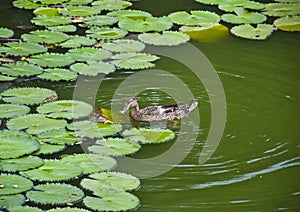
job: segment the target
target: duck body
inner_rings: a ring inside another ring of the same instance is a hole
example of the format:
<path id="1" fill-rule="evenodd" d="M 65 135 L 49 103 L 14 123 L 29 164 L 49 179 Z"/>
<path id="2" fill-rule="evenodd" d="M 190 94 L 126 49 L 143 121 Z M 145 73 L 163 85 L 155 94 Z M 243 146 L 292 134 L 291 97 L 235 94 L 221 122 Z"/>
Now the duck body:
<path id="1" fill-rule="evenodd" d="M 194 101 L 190 104 L 179 103 L 177 104 L 162 106 L 150 106 L 139 110 L 139 106 L 137 100 L 134 98 L 128 98 L 123 108 L 120 112 L 125 113 L 130 107 L 131 109 L 130 117 L 135 120 L 138 121 L 150 121 L 169 120 L 180 119 L 187 116 L 193 109 L 197 107 L 198 103 Z"/>

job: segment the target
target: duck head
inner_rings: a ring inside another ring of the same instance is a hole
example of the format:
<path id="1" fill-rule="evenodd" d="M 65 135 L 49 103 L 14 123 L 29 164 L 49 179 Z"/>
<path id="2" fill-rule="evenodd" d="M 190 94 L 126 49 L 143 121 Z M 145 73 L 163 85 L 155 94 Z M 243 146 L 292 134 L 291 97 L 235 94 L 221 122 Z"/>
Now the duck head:
<path id="1" fill-rule="evenodd" d="M 124 107 L 123 107 L 121 111 L 120 109 L 120 113 L 124 114 L 129 108 L 137 108 L 138 106 L 138 105 L 137 101 L 135 97 L 130 97 L 132 98 L 128 98 L 125 103 Z"/>

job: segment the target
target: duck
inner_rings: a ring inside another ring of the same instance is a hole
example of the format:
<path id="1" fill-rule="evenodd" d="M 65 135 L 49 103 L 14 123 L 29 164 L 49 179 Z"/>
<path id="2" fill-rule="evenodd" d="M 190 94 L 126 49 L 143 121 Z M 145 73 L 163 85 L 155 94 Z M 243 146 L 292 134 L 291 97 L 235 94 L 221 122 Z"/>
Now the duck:
<path id="1" fill-rule="evenodd" d="M 141 109 L 139 109 L 139 105 L 136 98 L 135 97 L 131 97 L 126 100 L 126 101 L 123 108 L 119 112 L 123 114 L 128 110 L 131 108 L 131 111 L 130 116 L 133 120 L 140 121 L 152 121 L 171 120 L 180 119 L 189 115 L 190 112 L 197 107 L 198 103 L 197 101 L 193 101 L 189 104 L 179 103 L 170 105 L 160 106 L 149 106 L 145 108 Z"/>
<path id="2" fill-rule="evenodd" d="M 101 108 L 97 108 L 88 116 L 89 120 L 94 122 L 108 124 L 113 124 L 113 122 L 106 117 L 105 116 L 103 111 L 105 111 L 105 109 Z"/>

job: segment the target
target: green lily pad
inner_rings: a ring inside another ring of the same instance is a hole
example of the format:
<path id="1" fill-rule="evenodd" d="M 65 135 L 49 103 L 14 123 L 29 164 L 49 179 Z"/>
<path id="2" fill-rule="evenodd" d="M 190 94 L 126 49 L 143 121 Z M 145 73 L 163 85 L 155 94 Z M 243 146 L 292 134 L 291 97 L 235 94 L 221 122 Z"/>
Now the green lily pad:
<path id="1" fill-rule="evenodd" d="M 28 59 L 28 62 L 45 67 L 62 67 L 67 66 L 75 62 L 75 60 L 66 54 L 54 53 L 48 53 L 47 51 L 47 53 L 36 55 L 33 56 Z"/>
<path id="2" fill-rule="evenodd" d="M 63 181 L 72 179 L 82 174 L 82 169 L 78 166 L 77 166 L 72 163 L 65 161 L 51 159 L 47 160 L 44 160 L 44 164 L 36 169 L 20 172 L 21 175 L 30 179 L 45 182 Z"/>
<path id="3" fill-rule="evenodd" d="M 14 63 L 6 64 L 2 66 L 0 66 L 0 72 L 3 74 L 10 76 L 21 76 L 19 77 L 28 76 L 34 76 L 42 73 L 43 71 L 44 70 L 40 67 L 30 64 L 29 64 L 26 62 L 18 62 Z"/>
<path id="4" fill-rule="evenodd" d="M 0 27 L 0 38 L 9 38 L 13 36 L 14 35 L 14 31 L 10 29 L 6 28 Z"/>
<path id="5" fill-rule="evenodd" d="M 0 118 L 11 118 L 19 116 L 24 115 L 30 112 L 30 108 L 24 105 L 8 104 L 0 104 Z"/>
<path id="6" fill-rule="evenodd" d="M 195 11 L 197 10 L 189 12 L 192 14 L 186 13 L 188 12 L 182 11 L 174 12 L 168 15 L 168 16 L 172 22 L 181 25 L 188 25 L 190 26 L 197 25 L 205 23 L 218 23 L 220 20 L 220 16 L 217 14 L 212 12 L 206 11 Z"/>
<path id="7" fill-rule="evenodd" d="M 138 207 L 140 202 L 138 198 L 135 196 L 131 194 L 126 192 L 108 191 L 103 191 L 96 194 L 101 198 L 96 197 L 92 197 L 88 196 L 84 198 L 83 202 L 85 206 L 93 210 L 100 211 L 121 211 L 132 210 Z"/>
<path id="8" fill-rule="evenodd" d="M 49 212 L 90 212 L 90 211 L 85 209 L 73 207 L 66 207 L 62 208 L 54 208 L 46 211 Z"/>
<path id="9" fill-rule="evenodd" d="M 42 204 L 57 205 L 66 205 L 69 203 L 74 203 L 80 200 L 84 197 L 84 195 L 83 191 L 75 186 L 69 185 L 70 184 L 54 183 L 48 183 L 50 184 L 45 184 L 34 186 L 34 190 L 27 192 L 26 196 L 32 201 L 36 203 Z"/>
<path id="10" fill-rule="evenodd" d="M 62 4 L 68 0 L 33 0 L 33 2 L 39 2 L 43 5 L 51 5 L 58 4 Z"/>
<path id="11" fill-rule="evenodd" d="M 36 25 L 43 26 L 53 26 L 64 25 L 72 23 L 71 19 L 62 16 L 44 15 L 40 15 L 35 17 L 30 21 Z"/>
<path id="12" fill-rule="evenodd" d="M 97 0 L 92 3 L 93 6 L 97 6 L 98 7 L 102 10 L 110 10 L 108 11 L 119 10 L 124 9 L 131 6 L 132 4 L 131 2 L 122 0 Z"/>
<path id="13" fill-rule="evenodd" d="M 0 74 L 0 82 L 11 81 L 16 79 L 18 77 L 13 77 L 7 76 Z M 1 100 L 1 95 L 0 98 Z"/>
<path id="14" fill-rule="evenodd" d="M 60 152 L 66 149 L 66 145 L 62 144 L 52 144 L 46 143 L 41 141 L 41 139 L 39 139 L 40 147 L 40 149 L 32 154 L 35 155 L 39 155 L 37 156 L 44 155 L 48 155 Z"/>
<path id="15" fill-rule="evenodd" d="M 256 28 L 250 25 L 251 24 L 247 24 L 245 25 L 241 25 L 233 27 L 230 31 L 235 35 L 239 37 L 250 39 L 259 40 L 264 40 L 269 36 L 270 36 L 275 29 L 273 25 L 265 24 L 258 24 Z"/>
<path id="16" fill-rule="evenodd" d="M 139 39 L 145 43 L 149 44 L 165 46 L 175 46 L 186 42 L 189 41 L 190 37 L 187 34 L 179 32 L 173 31 L 164 31 L 162 34 L 158 33 L 145 33 L 138 35 L 138 39 Z"/>
<path id="17" fill-rule="evenodd" d="M 127 155 L 132 154 L 138 151 L 141 147 L 137 142 L 132 142 L 126 139 L 116 138 L 109 138 L 105 139 L 97 140 L 95 145 L 88 147 L 88 150 L 96 154 L 106 155 L 117 156 Z"/>
<path id="18" fill-rule="evenodd" d="M 27 34 L 24 34 L 20 37 L 24 40 L 30 42 L 40 43 L 53 44 L 59 43 L 64 41 L 68 39 L 69 37 L 68 35 L 60 32 L 56 32 L 47 30 L 38 30 L 34 31 L 31 31 L 31 32 Z"/>
<path id="19" fill-rule="evenodd" d="M 96 138 L 102 138 L 107 136 L 111 136 L 116 134 L 122 130 L 122 125 L 118 124 L 106 124 L 98 123 L 85 120 L 87 121 L 77 121 L 72 123 L 67 126 L 69 130 L 75 131 L 75 135 L 79 137 Z"/>
<path id="20" fill-rule="evenodd" d="M 144 19 L 136 19 L 124 18 L 120 19 L 120 20 L 118 24 L 119 27 L 126 30 L 130 32 L 139 32 L 158 31 L 162 31 L 170 29 L 172 26 L 173 25 L 169 18 L 164 16 L 165 17 L 148 17 Z"/>
<path id="21" fill-rule="evenodd" d="M 20 206 L 25 202 L 25 196 L 21 194 L 15 194 L 17 195 L 1 196 L 0 197 L 0 208 L 9 208 L 13 207 Z"/>
<path id="22" fill-rule="evenodd" d="M 115 65 L 119 68 L 130 69 L 138 69 L 151 68 L 155 66 L 155 64 L 151 62 L 158 60 L 160 58 L 154 55 L 143 53 L 119 53 L 121 54 L 117 54 L 111 57 L 112 61 L 110 62 Z"/>
<path id="23" fill-rule="evenodd" d="M 209 4 L 213 5 L 222 3 L 223 0 L 194 0 L 197 2 L 205 4 Z"/>
<path id="24" fill-rule="evenodd" d="M 112 53 L 108 51 L 101 48 L 96 48 L 86 47 L 82 47 L 84 48 L 70 49 L 67 54 L 77 61 L 85 62 L 90 61 L 98 61 L 110 58 L 112 55 Z"/>
<path id="25" fill-rule="evenodd" d="M 118 18 L 110 16 L 104 15 L 96 15 L 98 16 L 94 16 L 84 17 L 83 19 L 83 23 L 88 26 L 108 26 L 114 24 L 118 22 Z"/>
<path id="26" fill-rule="evenodd" d="M 279 29 L 285 31 L 300 31 L 300 16 L 287 16 L 289 17 L 285 17 L 277 19 L 274 21 L 274 25 Z"/>
<path id="27" fill-rule="evenodd" d="M 9 210 L 11 212 L 43 212 L 43 210 L 39 208 L 35 207 L 25 206 L 13 206 L 15 207 L 10 207 Z"/>
<path id="28" fill-rule="evenodd" d="M 92 2 L 94 0 L 70 0 L 66 3 L 68 3 L 68 5 L 86 5 Z"/>
<path id="29" fill-rule="evenodd" d="M 2 96 L 2 100 L 9 103 L 31 105 L 44 103 L 53 100 L 57 99 L 57 95 L 56 92 L 49 89 L 36 87 L 21 87 L 17 88 L 14 88 L 6 90 L 1 93 L 0 94 Z"/>
<path id="30" fill-rule="evenodd" d="M 0 185 L 1 183 L 0 195 L 7 195 L 18 194 L 29 190 L 33 187 L 33 183 L 30 180 L 18 175 L 9 174 L 5 174 L 1 173 L 0 176 Z"/>
<path id="31" fill-rule="evenodd" d="M 7 47 L 4 47 L 0 48 L 0 51 L 4 52 L 6 55 L 21 56 L 26 56 L 35 54 L 39 53 L 43 53 L 47 51 L 47 47 L 34 43 L 22 42 L 11 42 L 3 44 Z"/>
<path id="32" fill-rule="evenodd" d="M 67 41 L 60 43 L 60 46 L 66 48 L 77 48 L 83 46 L 91 46 L 95 44 L 96 42 L 96 40 L 88 37 L 76 35 L 74 36 L 70 36 L 70 37 Z"/>
<path id="33" fill-rule="evenodd" d="M 60 26 L 56 26 L 48 27 L 46 28 L 51 31 L 66 32 L 74 32 L 78 29 L 77 28 L 75 25 L 64 25 Z"/>
<path id="34" fill-rule="evenodd" d="M 60 129 L 64 128 L 67 124 L 68 123 L 64 120 L 57 120 L 48 118 L 44 115 L 40 114 L 31 114 L 27 115 L 21 116 L 8 120 L 7 125 L 8 129 L 15 130 L 25 130 L 27 133 L 32 134 L 37 134 L 50 130 L 56 129 Z"/>
<path id="35" fill-rule="evenodd" d="M 39 78 L 52 81 L 72 81 L 76 80 L 78 76 L 77 73 L 74 72 L 67 69 L 58 68 L 55 68 L 51 69 L 44 69 L 44 71 L 42 74 L 38 75 Z"/>
<path id="36" fill-rule="evenodd" d="M 46 143 L 58 145 L 63 145 L 67 144 L 68 145 L 72 145 L 76 143 L 81 141 L 81 139 L 73 136 L 70 131 L 66 131 L 65 129 L 61 129 L 59 130 L 53 130 L 47 131 L 37 135 L 38 140 L 43 142 Z"/>
<path id="37" fill-rule="evenodd" d="M 101 155 L 93 154 L 77 154 L 73 155 L 69 155 L 62 158 L 62 161 L 65 161 L 73 163 L 78 166 L 82 168 L 83 172 L 83 174 L 89 174 L 109 170 L 116 166 L 117 163 L 115 159 L 111 157 Z"/>
<path id="38" fill-rule="evenodd" d="M 129 9 L 125 10 L 121 10 L 113 11 L 106 14 L 110 16 L 115 16 L 119 18 L 120 19 L 125 18 L 134 20 L 139 19 L 146 19 L 148 17 L 152 17 L 152 16 L 149 12 L 138 10 L 134 10 Z"/>
<path id="39" fill-rule="evenodd" d="M 265 8 L 263 14 L 270 16 L 276 16 L 274 17 L 283 16 L 299 15 L 300 13 L 300 3 L 268 3 L 270 4 L 265 4 Z"/>
<path id="40" fill-rule="evenodd" d="M 153 128 L 150 129 L 142 128 L 139 129 L 133 128 L 129 130 L 125 130 L 122 134 L 125 138 L 130 139 L 128 140 L 139 142 L 145 144 L 164 143 L 174 139 L 175 137 L 175 135 L 173 131 L 167 129 Z"/>
<path id="41" fill-rule="evenodd" d="M 36 15 L 40 15 L 55 16 L 59 16 L 58 9 L 59 8 L 46 7 L 42 6 L 37 8 L 32 12 Z"/>
<path id="42" fill-rule="evenodd" d="M 107 74 L 111 73 L 115 71 L 115 66 L 107 62 L 97 61 L 99 62 L 93 61 L 91 61 L 87 63 L 89 64 L 82 63 L 78 63 L 74 64 L 69 68 L 75 72 L 79 74 L 91 76 L 95 76 L 101 73 L 103 74 Z"/>
<path id="43" fill-rule="evenodd" d="M 128 31 L 123 29 L 115 28 L 93 28 L 86 31 L 87 35 L 88 36 L 97 39 L 109 39 L 107 40 L 113 39 L 117 39 L 125 37 L 128 33 Z"/>
<path id="44" fill-rule="evenodd" d="M 89 16 L 96 15 L 101 13 L 101 9 L 96 7 L 82 6 L 67 6 L 69 7 L 59 8 L 58 11 L 59 13 L 65 16 Z"/>
<path id="45" fill-rule="evenodd" d="M 37 108 L 37 112 L 44 114 L 48 117 L 53 118 L 57 118 L 76 119 L 88 116 L 93 110 L 93 106 L 85 102 L 76 100 L 58 100 L 60 101 L 56 101 L 41 105 Z"/>
<path id="46" fill-rule="evenodd" d="M 27 170 L 36 168 L 40 166 L 44 163 L 42 159 L 38 157 L 29 155 L 30 156 L 26 156 L 18 158 L 13 159 L 1 160 L 0 162 L 0 166 L 2 169 L 2 171 L 10 172 L 25 171 Z"/>
<path id="47" fill-rule="evenodd" d="M 89 178 L 85 178 L 81 181 L 80 185 L 84 188 L 93 192 L 98 193 L 96 192 L 107 191 L 128 191 L 137 189 L 140 185 L 140 180 L 137 178 L 131 175 L 123 173 L 117 172 L 100 172 L 102 173 L 97 173 L 90 175 L 89 174 Z"/>
<path id="48" fill-rule="evenodd" d="M 254 12 L 250 12 L 243 8 L 239 7 L 238 7 L 233 11 L 237 14 L 225 14 L 221 16 L 222 20 L 230 23 L 241 24 L 260 23 L 266 21 L 267 17 L 259 13 Z"/>
<path id="49" fill-rule="evenodd" d="M 16 0 L 12 2 L 14 7 L 16 7 L 22 9 L 34 9 L 42 5 L 40 4 L 38 4 L 28 0 Z"/>
<path id="50" fill-rule="evenodd" d="M 218 5 L 219 9 L 229 12 L 233 12 L 236 7 L 242 7 L 246 9 L 257 10 L 261 10 L 265 8 L 264 4 L 259 2 L 246 0 L 236 0 L 232 1 L 227 1 L 223 2 Z"/>
<path id="51" fill-rule="evenodd" d="M 101 46 L 105 49 L 107 49 L 114 52 L 140 52 L 144 50 L 145 46 L 143 43 L 135 40 L 129 39 L 120 39 L 105 43 Z"/>

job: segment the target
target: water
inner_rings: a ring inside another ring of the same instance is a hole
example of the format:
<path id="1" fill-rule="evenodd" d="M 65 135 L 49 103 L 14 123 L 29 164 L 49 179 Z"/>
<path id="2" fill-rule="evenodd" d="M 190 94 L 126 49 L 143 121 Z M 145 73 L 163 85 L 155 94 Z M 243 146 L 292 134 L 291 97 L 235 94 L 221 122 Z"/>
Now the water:
<path id="1" fill-rule="evenodd" d="M 227 116 L 226 127 L 220 143 L 212 158 L 203 165 L 198 165 L 198 158 L 209 130 L 211 119 L 210 101 L 203 85 L 195 81 L 195 76 L 183 65 L 164 57 L 157 62 L 157 68 L 167 71 L 179 77 L 189 86 L 199 103 L 199 111 L 201 119 L 201 129 L 197 141 L 192 150 L 182 162 L 170 171 L 162 175 L 148 179 L 143 179 L 141 189 L 133 193 L 141 199 L 141 205 L 138 211 L 270 211 L 300 211 L 300 183 L 299 179 L 300 151 L 299 115 L 300 99 L 300 57 L 300 34 L 277 31 L 265 41 L 251 41 L 230 36 L 225 39 L 212 43 L 194 41 L 190 42 L 202 51 L 209 59 L 218 73 L 225 91 L 227 106 Z M 164 15 L 177 10 L 185 10 L 207 8 L 192 1 L 150 1 L 143 0 L 134 3 L 136 8 L 149 11 L 155 15 Z M 108 76 L 101 85 L 96 98 L 96 106 L 109 108 L 114 91 L 122 81 L 132 74 L 116 72 Z M 141 106 L 173 103 L 172 99 L 158 89 L 142 92 L 138 97 L 142 101 Z M 72 98 L 73 83 L 59 83 L 54 85 L 43 81 L 35 81 L 23 82 L 18 85 L 32 85 L 48 87 L 56 90 L 61 98 Z M 148 158 L 159 154 L 171 147 L 172 142 L 160 145 L 144 145 L 142 150 L 136 154 L 134 158 Z M 18 10 L 17 16 L 21 16 L 22 12 Z M 26 11 L 23 16 L 29 17 Z M 9 23 L 15 25 L 20 23 Z"/>

